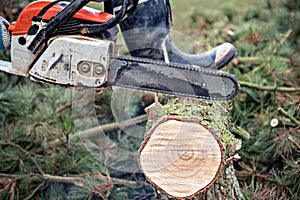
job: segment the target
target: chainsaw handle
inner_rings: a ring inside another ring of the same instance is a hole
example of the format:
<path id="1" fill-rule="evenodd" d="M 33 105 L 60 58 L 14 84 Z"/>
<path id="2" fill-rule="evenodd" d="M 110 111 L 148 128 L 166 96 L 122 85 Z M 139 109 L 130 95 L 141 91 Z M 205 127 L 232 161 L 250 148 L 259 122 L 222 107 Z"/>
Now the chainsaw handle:
<path id="1" fill-rule="evenodd" d="M 31 43 L 27 48 L 35 54 L 41 51 L 42 49 L 43 44 L 53 35 L 59 26 L 60 25 L 64 23 L 68 20 L 77 12 L 84 6 L 92 0 L 75 0 L 69 3 L 61 12 L 60 12 L 52 19 L 49 22 L 46 27 L 40 30 L 35 37 Z M 106 30 L 115 26 L 123 20 L 126 14 L 128 6 L 128 0 L 124 0 L 121 9 L 115 17 L 107 22 L 102 24 L 97 24 L 82 26 L 78 29 L 82 32 L 94 33 Z M 138 3 L 138 0 L 133 1 Z"/>
<path id="2" fill-rule="evenodd" d="M 36 17 L 33 18 L 38 21 L 42 21 L 42 18 L 45 13 L 53 6 L 59 2 L 63 0 L 56 0 L 50 3 L 41 10 Z"/>
<path id="3" fill-rule="evenodd" d="M 105 23 L 101 24 L 96 24 L 84 25 L 79 27 L 80 32 L 85 33 L 93 34 L 94 33 L 98 33 L 105 30 L 109 29 L 115 26 L 121 22 L 123 20 L 127 13 L 127 9 L 129 5 L 128 2 L 128 0 L 124 0 L 122 4 L 122 6 L 120 10 L 114 18 Z M 108 3 L 107 6 L 111 6 L 113 6 Z M 112 9 L 112 7 L 111 8 L 107 7 L 106 9 Z M 110 0 L 109 2 L 111 2 Z"/>
<path id="4" fill-rule="evenodd" d="M 59 25 L 64 23 L 68 20 L 77 12 L 84 6 L 92 0 L 74 0 L 69 4 L 60 12 L 54 18 L 50 20 L 46 27 L 40 30 L 35 37 L 31 43 L 27 48 L 35 54 L 40 51 L 41 51 L 41 47 L 45 42 L 46 40 L 50 38 L 51 34 L 53 34 L 56 30 Z"/>
<path id="5" fill-rule="evenodd" d="M 79 27 L 78 28 L 79 31 L 84 34 L 85 33 L 93 34 L 98 33 L 104 30 L 106 30 L 115 26 L 121 22 L 127 16 L 133 13 L 136 8 L 138 4 L 139 0 L 133 0 L 132 4 L 127 3 L 129 2 L 128 0 L 124 0 L 121 6 L 121 8 L 117 13 L 116 17 L 107 22 L 103 24 L 98 24 L 82 25 Z M 113 4 L 112 0 L 104 0 L 104 11 L 108 13 L 113 14 Z"/>

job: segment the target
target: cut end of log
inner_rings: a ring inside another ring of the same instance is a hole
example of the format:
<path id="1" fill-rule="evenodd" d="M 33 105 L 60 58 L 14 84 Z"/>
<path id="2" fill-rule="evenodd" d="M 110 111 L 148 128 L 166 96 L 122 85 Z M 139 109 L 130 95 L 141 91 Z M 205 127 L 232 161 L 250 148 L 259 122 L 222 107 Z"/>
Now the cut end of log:
<path id="1" fill-rule="evenodd" d="M 273 128 L 277 127 L 279 124 L 279 120 L 277 118 L 273 118 L 270 122 L 270 126 Z"/>
<path id="2" fill-rule="evenodd" d="M 155 187 L 173 198 L 190 198 L 208 189 L 219 177 L 223 164 L 224 152 L 222 144 L 214 132 L 209 130 L 198 121 L 181 119 L 176 117 L 168 117 L 161 120 L 157 125 L 153 126 L 139 151 L 139 166 L 151 184 Z"/>

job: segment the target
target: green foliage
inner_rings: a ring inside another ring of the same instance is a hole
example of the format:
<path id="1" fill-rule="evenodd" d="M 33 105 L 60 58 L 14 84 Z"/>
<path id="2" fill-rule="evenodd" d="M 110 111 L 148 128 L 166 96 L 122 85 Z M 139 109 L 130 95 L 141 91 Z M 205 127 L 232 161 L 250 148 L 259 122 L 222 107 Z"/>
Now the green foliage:
<path id="1" fill-rule="evenodd" d="M 277 10 L 275 22 L 277 24 L 278 28 L 280 31 L 284 31 L 288 29 L 292 29 L 293 31 L 289 39 L 289 43 L 299 54 L 300 48 L 300 29 L 299 25 L 300 17 L 300 2 L 296 0 L 283 0 L 281 4 L 282 6 Z"/>
<path id="2" fill-rule="evenodd" d="M 24 84 L 19 84 L 1 93 L 0 92 L 1 125 L 0 156 L 0 199 L 29 199 L 33 198 L 42 199 L 108 199 L 133 198 L 153 195 L 153 190 L 142 181 L 138 174 L 134 175 L 111 170 L 108 171 L 106 166 L 98 161 L 86 148 L 79 138 L 75 136 L 74 123 L 71 106 L 72 100 L 72 90 L 58 87 L 44 86 L 32 82 Z M 98 105 L 97 109 L 104 111 L 110 106 L 110 101 L 102 99 L 105 97 L 109 99 L 110 95 L 105 94 L 101 97 L 97 97 L 95 101 Z M 136 150 L 137 144 L 122 136 L 124 144 L 124 148 L 130 146 L 134 145 Z M 126 181 L 127 178 L 134 181 Z"/>

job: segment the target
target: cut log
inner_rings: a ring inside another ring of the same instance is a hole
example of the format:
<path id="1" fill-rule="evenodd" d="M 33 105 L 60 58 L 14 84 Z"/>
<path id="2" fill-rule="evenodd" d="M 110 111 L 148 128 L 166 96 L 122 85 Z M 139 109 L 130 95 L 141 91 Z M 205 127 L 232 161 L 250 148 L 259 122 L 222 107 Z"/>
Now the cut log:
<path id="1" fill-rule="evenodd" d="M 165 105 L 161 105 L 157 102 L 147 108 L 148 119 L 146 128 L 147 132 L 144 142 L 139 151 L 139 164 L 141 169 L 147 178 L 156 188 L 156 198 L 161 200 L 174 199 L 191 199 L 197 200 L 220 199 L 243 200 L 244 198 L 234 171 L 233 163 L 236 157 L 236 152 L 241 146 L 241 140 L 235 137 L 228 129 L 230 125 L 230 116 L 231 104 L 224 102 L 203 101 L 189 98 L 171 98 L 161 101 Z M 214 157 L 215 161 L 213 165 L 213 158 L 209 152 L 221 152 L 221 161 L 218 160 L 218 156 Z M 208 134 L 206 140 L 200 140 L 202 134 Z M 215 178 L 209 178 L 208 173 L 215 174 Z M 196 149 L 186 147 L 196 146 Z M 211 141 L 216 141 L 218 145 L 217 144 Z M 198 156 L 203 154 L 203 157 Z M 223 153 L 223 146 L 225 150 Z M 197 176 L 201 174 L 204 176 Z"/>
<path id="2" fill-rule="evenodd" d="M 151 128 L 146 138 L 139 151 L 139 157 L 138 159 L 140 168 L 150 183 L 159 190 L 165 193 L 172 198 L 191 198 L 209 188 L 218 178 L 222 169 L 224 157 L 224 148 L 216 134 L 203 125 L 199 120 L 184 119 L 176 116 L 168 116 L 159 121 Z"/>

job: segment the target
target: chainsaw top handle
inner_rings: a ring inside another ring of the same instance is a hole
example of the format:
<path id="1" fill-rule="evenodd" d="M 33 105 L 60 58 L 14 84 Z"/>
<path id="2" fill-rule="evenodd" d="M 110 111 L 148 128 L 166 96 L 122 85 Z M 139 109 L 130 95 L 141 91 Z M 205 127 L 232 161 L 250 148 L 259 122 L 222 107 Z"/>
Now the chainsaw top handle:
<path id="1" fill-rule="evenodd" d="M 46 27 L 42 28 L 36 35 L 32 42 L 27 48 L 35 54 L 41 52 L 45 43 L 50 37 L 54 35 L 56 31 L 59 26 L 67 21 L 76 13 L 83 7 L 92 1 L 92 0 L 73 0 L 60 12 L 52 19 L 47 23 Z M 115 26 L 121 22 L 133 9 L 135 9 L 138 3 L 138 0 L 133 0 L 131 5 L 129 2 L 129 0 L 124 0 L 122 4 L 121 8 L 115 17 L 104 23 L 98 24 L 87 24 L 78 28 L 89 33 L 94 33 L 106 30 Z M 112 0 L 93 0 L 99 3 L 104 1 L 104 6 L 106 11 L 113 12 L 112 4 Z M 52 6 L 48 5 L 50 6 L 42 10 L 39 14 L 40 17 L 48 9 Z M 62 0 L 57 0 L 53 5 L 58 2 Z"/>

